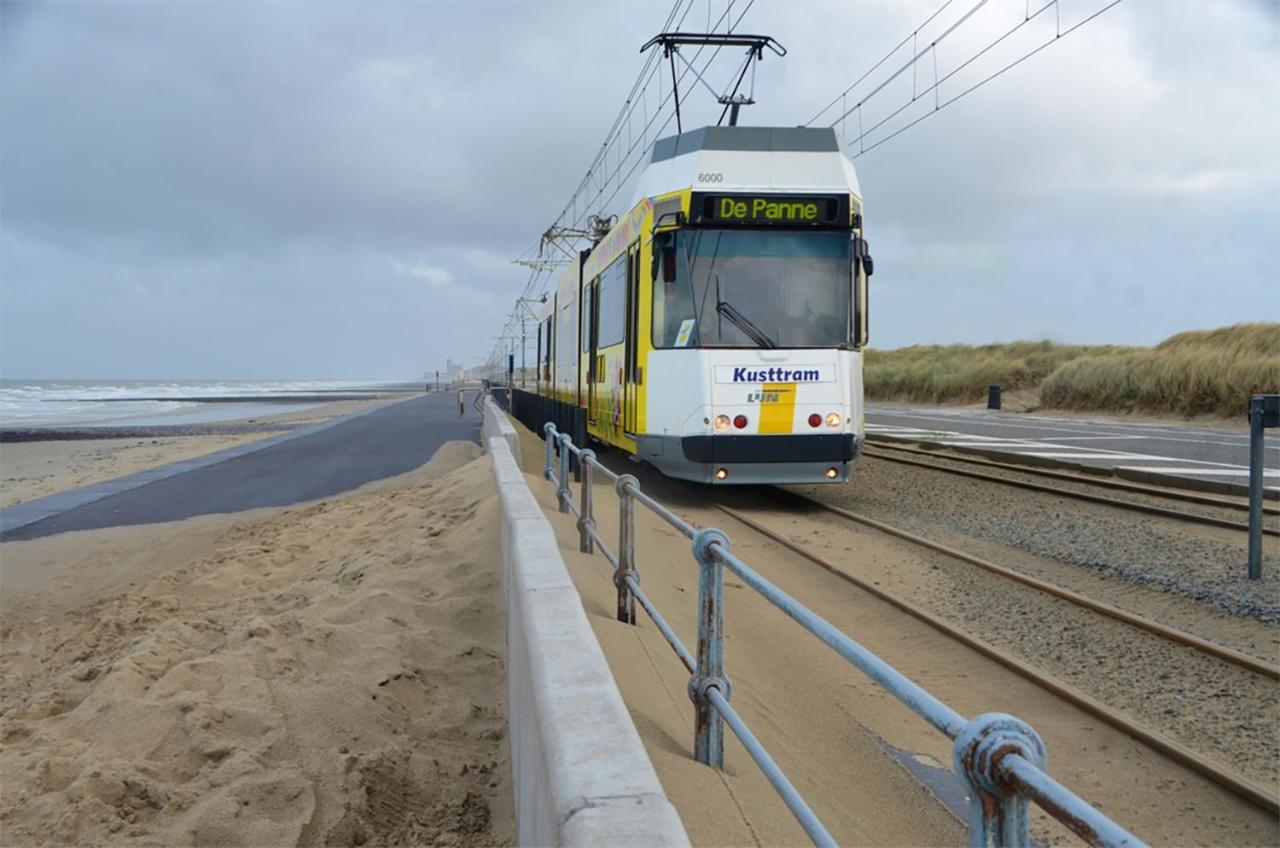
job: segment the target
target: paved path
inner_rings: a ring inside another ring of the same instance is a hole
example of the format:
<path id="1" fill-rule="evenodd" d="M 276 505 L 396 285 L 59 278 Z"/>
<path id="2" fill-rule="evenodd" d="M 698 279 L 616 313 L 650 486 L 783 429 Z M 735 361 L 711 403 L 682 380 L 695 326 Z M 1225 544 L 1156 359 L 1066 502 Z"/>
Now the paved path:
<path id="1" fill-rule="evenodd" d="M 1141 474 L 1247 485 L 1249 454 L 1248 430 L 1231 430 L 1116 421 L 1104 419 L 1064 418 L 983 410 L 869 404 L 866 419 L 869 434 L 929 442 L 960 449 L 969 448 L 1127 471 Z M 1266 430 L 1264 461 L 1266 487 L 1275 489 L 1280 483 L 1280 430 Z"/>
<path id="2" fill-rule="evenodd" d="M 285 505 L 332 496 L 369 482 L 409 471 L 427 461 L 444 442 L 455 440 L 477 440 L 481 420 L 470 404 L 475 392 L 467 392 L 466 415 L 460 416 L 455 392 L 423 396 L 391 404 L 340 421 L 276 439 L 260 449 L 253 446 L 213 456 L 214 462 L 167 475 L 164 469 L 152 470 L 149 480 L 111 481 L 43 499 L 68 506 L 51 514 L 38 500 L 4 510 L 3 541 L 30 539 L 68 531 L 179 520 L 194 516 Z M 12 516 L 20 509 L 39 510 L 46 517 L 16 527 Z"/>

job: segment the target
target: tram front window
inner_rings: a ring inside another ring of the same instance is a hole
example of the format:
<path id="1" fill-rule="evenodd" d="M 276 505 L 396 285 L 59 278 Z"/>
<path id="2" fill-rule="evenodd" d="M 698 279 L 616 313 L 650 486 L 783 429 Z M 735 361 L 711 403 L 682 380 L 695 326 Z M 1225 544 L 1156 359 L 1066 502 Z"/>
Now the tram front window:
<path id="1" fill-rule="evenodd" d="M 709 230 L 685 230 L 659 235 L 658 252 L 674 238 L 676 279 L 666 283 L 660 270 L 654 288 L 654 345 L 661 348 L 724 347 L 832 348 L 849 345 L 850 307 L 850 241 L 847 232 Z"/>

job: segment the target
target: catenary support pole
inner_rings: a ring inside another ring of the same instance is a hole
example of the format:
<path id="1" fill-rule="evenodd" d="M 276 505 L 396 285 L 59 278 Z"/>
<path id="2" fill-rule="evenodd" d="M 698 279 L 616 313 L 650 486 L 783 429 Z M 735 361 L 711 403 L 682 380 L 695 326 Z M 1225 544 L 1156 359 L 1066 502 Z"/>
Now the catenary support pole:
<path id="1" fill-rule="evenodd" d="M 1264 396 L 1255 395 L 1250 398 L 1249 407 L 1250 437 L 1249 495 L 1248 568 L 1248 578 L 1252 580 L 1261 579 L 1261 558 L 1262 502 L 1264 475 Z"/>

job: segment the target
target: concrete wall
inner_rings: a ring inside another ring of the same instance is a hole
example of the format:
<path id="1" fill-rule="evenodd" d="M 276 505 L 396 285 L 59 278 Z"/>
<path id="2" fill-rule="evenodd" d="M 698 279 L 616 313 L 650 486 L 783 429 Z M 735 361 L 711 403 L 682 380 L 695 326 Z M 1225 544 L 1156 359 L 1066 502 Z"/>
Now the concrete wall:
<path id="1" fill-rule="evenodd" d="M 683 824 L 664 793 L 625 706 L 558 549 L 553 529 L 532 495 L 510 447 L 516 435 L 503 413 L 486 399 L 484 429 L 500 496 L 507 619 L 510 742 L 519 845 L 688 846 Z"/>
<path id="2" fill-rule="evenodd" d="M 490 398 L 486 398 L 484 404 L 484 410 L 481 434 L 482 444 L 487 452 L 489 440 L 495 437 L 499 437 L 505 440 L 518 467 L 522 464 L 518 434 L 509 419 L 503 412 Z"/>

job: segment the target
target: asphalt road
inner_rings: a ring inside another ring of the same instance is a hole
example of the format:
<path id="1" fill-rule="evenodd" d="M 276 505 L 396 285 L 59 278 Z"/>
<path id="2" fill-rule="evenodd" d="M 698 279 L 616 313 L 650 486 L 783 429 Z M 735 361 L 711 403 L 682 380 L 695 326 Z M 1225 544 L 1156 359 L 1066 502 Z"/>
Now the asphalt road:
<path id="1" fill-rule="evenodd" d="M 479 439 L 480 415 L 470 406 L 476 392 L 466 393 L 466 412 L 460 416 L 456 392 L 433 394 L 388 405 L 327 428 L 272 444 L 268 447 L 123 491 L 4 532 L 3 541 L 31 539 L 69 531 L 180 520 L 194 516 L 280 506 L 333 496 L 372 481 L 407 472 L 425 463 L 445 441 Z"/>
<path id="2" fill-rule="evenodd" d="M 1244 426 L 1237 430 L 1152 423 L 1123 422 L 1099 418 L 1067 418 L 983 410 L 870 404 L 866 416 L 869 433 L 904 439 L 921 438 L 955 448 L 973 448 L 1105 468 L 1121 468 L 1165 476 L 1248 484 L 1249 434 Z M 1269 489 L 1280 485 L 1280 430 L 1267 430 L 1264 450 L 1265 484 Z"/>

